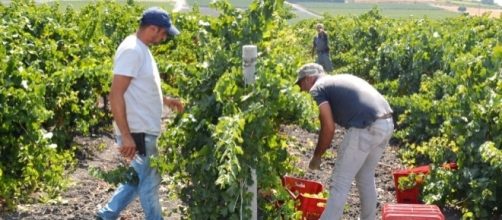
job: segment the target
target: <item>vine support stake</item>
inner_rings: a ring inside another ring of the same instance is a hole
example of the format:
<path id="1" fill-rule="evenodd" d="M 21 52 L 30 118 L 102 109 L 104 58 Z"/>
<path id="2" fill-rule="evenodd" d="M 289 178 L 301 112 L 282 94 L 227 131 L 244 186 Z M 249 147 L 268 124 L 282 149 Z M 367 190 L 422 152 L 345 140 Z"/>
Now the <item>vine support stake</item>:
<path id="1" fill-rule="evenodd" d="M 242 51 L 243 65 L 244 81 L 246 85 L 253 84 L 255 81 L 255 76 L 256 68 L 255 68 L 257 60 L 257 47 L 254 45 L 244 45 Z"/>
<path id="2" fill-rule="evenodd" d="M 242 50 L 243 66 L 244 81 L 246 85 L 252 84 L 256 81 L 255 77 L 257 57 L 257 47 L 254 45 L 244 45 Z M 252 193 L 251 208 L 250 206 L 252 212 L 252 216 L 251 220 L 257 220 L 257 184 L 256 169 L 250 167 L 253 184 L 250 186 L 248 186 L 248 192 Z M 241 217 L 242 219 L 242 212 Z"/>

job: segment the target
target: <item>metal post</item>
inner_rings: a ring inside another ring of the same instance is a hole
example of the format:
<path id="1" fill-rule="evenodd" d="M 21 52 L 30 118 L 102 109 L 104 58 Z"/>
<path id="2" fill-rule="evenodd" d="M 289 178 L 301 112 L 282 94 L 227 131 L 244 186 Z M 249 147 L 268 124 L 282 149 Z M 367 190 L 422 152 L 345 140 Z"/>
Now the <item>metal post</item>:
<path id="1" fill-rule="evenodd" d="M 257 59 L 257 47 L 254 45 L 244 45 L 242 55 L 243 61 L 243 65 L 244 81 L 246 85 L 253 84 L 255 81 L 255 75 L 256 69 L 255 67 Z M 253 195 L 251 205 L 252 216 L 251 220 L 257 220 L 257 184 L 256 169 L 251 168 L 251 173 L 253 184 L 250 186 L 248 186 L 248 192 L 251 192 Z M 241 215 L 242 218 L 242 212 Z"/>

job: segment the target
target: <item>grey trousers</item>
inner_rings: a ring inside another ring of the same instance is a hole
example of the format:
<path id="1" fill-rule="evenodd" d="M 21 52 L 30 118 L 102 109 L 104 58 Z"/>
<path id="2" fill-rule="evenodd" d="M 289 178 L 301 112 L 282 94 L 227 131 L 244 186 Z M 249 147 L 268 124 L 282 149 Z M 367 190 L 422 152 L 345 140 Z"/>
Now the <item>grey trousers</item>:
<path id="1" fill-rule="evenodd" d="M 361 129 L 355 128 L 350 128 L 344 138 L 341 145 L 337 150 L 337 156 L 334 170 L 332 176 L 332 183 L 328 199 L 325 210 L 321 216 L 321 220 L 338 220 L 342 218 L 345 202 L 353 180 L 356 179 L 356 184 L 360 198 L 361 205 L 360 220 L 372 220 L 376 219 L 377 206 L 377 196 L 374 176 L 376 167 L 393 133 L 394 126 L 392 118 L 387 119 L 378 119 L 373 124 L 366 128 Z"/>
<path id="2" fill-rule="evenodd" d="M 327 72 L 331 72 L 333 70 L 333 66 L 329 56 L 329 53 L 318 53 L 317 56 L 316 63 L 320 64 L 324 69 Z"/>

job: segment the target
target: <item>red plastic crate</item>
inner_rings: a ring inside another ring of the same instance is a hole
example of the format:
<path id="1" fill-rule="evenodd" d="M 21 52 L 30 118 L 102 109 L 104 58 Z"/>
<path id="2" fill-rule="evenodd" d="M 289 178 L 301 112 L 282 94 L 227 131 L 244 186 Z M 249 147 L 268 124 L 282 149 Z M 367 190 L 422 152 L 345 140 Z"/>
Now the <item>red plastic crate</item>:
<path id="1" fill-rule="evenodd" d="M 393 172 L 395 187 L 396 185 L 396 189 L 398 185 L 398 178 L 403 176 L 407 177 L 408 175 L 412 173 L 421 174 L 428 174 L 430 170 L 430 167 L 427 165 L 423 166 L 421 166 L 414 168 L 410 169 L 406 169 L 398 170 Z"/>
<path id="2" fill-rule="evenodd" d="M 300 202 L 299 210 L 301 210 L 303 214 L 302 219 L 305 220 L 315 220 L 319 219 L 323 212 L 325 208 L 327 202 L 326 198 L 315 198 L 306 196 L 302 194 L 301 193 L 298 197 Z"/>
<path id="3" fill-rule="evenodd" d="M 445 220 L 444 216 L 440 210 L 436 205 L 414 204 L 385 204 L 382 209 L 382 220 Z"/>
<path id="4" fill-rule="evenodd" d="M 421 181 L 417 181 L 415 187 L 411 189 L 403 190 L 399 190 L 398 185 L 398 181 L 401 176 L 407 177 L 410 173 L 421 174 L 428 174 L 430 171 L 430 167 L 427 165 L 409 169 L 405 169 L 394 171 L 393 174 L 396 192 L 396 198 L 398 203 L 418 204 L 422 203 L 419 198 L 420 192 L 419 188 L 421 184 Z M 454 162 L 449 163 L 444 163 L 442 166 L 443 169 L 449 169 L 454 170 L 458 169 L 458 165 Z"/>
<path id="5" fill-rule="evenodd" d="M 282 180 L 283 184 L 288 190 L 288 191 L 292 197 L 292 198 L 297 199 L 300 194 L 306 193 L 313 194 L 317 194 L 323 191 L 323 186 L 321 183 L 314 181 L 298 178 L 288 176 L 284 176 Z"/>
<path id="6" fill-rule="evenodd" d="M 405 190 L 399 190 L 399 183 L 398 181 L 400 177 L 406 177 L 410 174 L 412 173 L 419 174 L 428 174 L 430 170 L 429 166 L 425 165 L 410 169 L 405 169 L 394 171 L 393 174 L 394 181 L 396 192 L 396 198 L 398 203 L 404 203 L 417 204 L 421 203 L 420 199 L 419 198 L 420 192 L 419 188 L 421 184 L 421 182 L 417 182 L 416 186 L 414 188 Z"/>
<path id="7" fill-rule="evenodd" d="M 282 180 L 283 184 L 287 189 L 291 197 L 299 201 L 299 203 L 296 208 L 303 212 L 302 220 L 315 220 L 319 219 L 321 215 L 324 210 L 326 202 L 326 198 L 317 198 L 311 197 L 304 195 L 305 193 L 310 194 L 317 194 L 323 192 L 323 185 L 318 182 L 294 177 L 284 176 Z"/>

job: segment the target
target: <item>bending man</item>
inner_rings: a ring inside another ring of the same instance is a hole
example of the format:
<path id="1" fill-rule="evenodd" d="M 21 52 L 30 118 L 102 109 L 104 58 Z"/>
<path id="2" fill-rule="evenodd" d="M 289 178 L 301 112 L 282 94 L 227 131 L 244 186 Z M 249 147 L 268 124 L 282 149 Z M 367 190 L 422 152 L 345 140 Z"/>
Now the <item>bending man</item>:
<path id="1" fill-rule="evenodd" d="M 326 207 L 321 217 L 322 220 L 338 220 L 342 218 L 345 202 L 352 182 L 355 178 L 361 202 L 361 220 L 375 220 L 377 210 L 377 198 L 375 182 L 375 169 L 392 135 L 394 127 L 392 117 L 392 109 L 382 95 L 372 86 L 362 79 L 349 74 L 327 75 L 319 64 L 312 63 L 304 65 L 299 69 L 296 84 L 300 86 L 302 91 L 309 91 L 319 107 L 321 128 L 316 148 L 309 164 L 309 169 L 320 169 L 321 157 L 330 146 L 334 135 L 335 123 L 347 129 L 341 145 L 337 151 L 337 157 L 332 177 L 332 183 Z"/>

